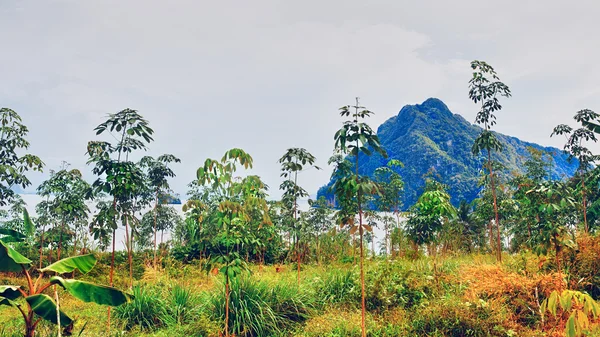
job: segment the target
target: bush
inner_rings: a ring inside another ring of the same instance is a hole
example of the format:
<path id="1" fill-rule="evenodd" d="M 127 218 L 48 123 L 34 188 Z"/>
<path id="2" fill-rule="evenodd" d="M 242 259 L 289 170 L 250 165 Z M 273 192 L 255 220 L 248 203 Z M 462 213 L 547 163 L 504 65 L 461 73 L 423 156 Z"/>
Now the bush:
<path id="1" fill-rule="evenodd" d="M 582 236 L 577 239 L 578 250 L 565 249 L 561 255 L 561 259 L 565 261 L 564 266 L 568 271 L 568 275 L 570 279 L 570 288 L 585 291 L 595 298 L 600 298 L 600 237 L 594 236 Z"/>
<path id="2" fill-rule="evenodd" d="M 367 309 L 381 311 L 395 307 L 411 308 L 417 305 L 432 292 L 430 286 L 433 276 L 429 275 L 410 269 L 405 268 L 403 264 L 392 264 L 385 262 L 379 264 L 372 270 L 367 273 L 365 279 Z"/>
<path id="3" fill-rule="evenodd" d="M 418 336 L 470 336 L 477 337 L 514 335 L 514 331 L 508 330 L 502 325 L 505 321 L 503 317 L 490 308 L 489 304 L 482 300 L 477 303 L 463 302 L 456 300 L 448 300 L 440 302 L 430 303 L 427 307 L 415 312 L 410 325 L 411 335 Z"/>

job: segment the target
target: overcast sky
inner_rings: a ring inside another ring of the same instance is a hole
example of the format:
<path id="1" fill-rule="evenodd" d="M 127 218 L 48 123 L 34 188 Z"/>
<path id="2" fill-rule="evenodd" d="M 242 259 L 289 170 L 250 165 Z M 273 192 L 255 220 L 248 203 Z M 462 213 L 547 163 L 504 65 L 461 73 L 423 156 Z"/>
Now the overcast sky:
<path id="1" fill-rule="evenodd" d="M 172 153 L 184 161 L 173 168 L 179 176 L 171 183 L 178 193 L 185 193 L 185 185 L 195 177 L 195 171 L 207 157 L 220 158 L 228 148 L 241 147 L 254 157 L 256 173 L 270 185 L 273 197 L 279 196 L 279 166 L 276 162 L 288 147 L 305 147 L 317 157 L 319 166 L 324 166 L 333 149 L 333 135 L 342 122 L 336 110 L 360 95 L 362 103 L 377 114 L 369 122 L 374 128 L 399 111 L 403 105 L 420 103 L 429 97 L 441 98 L 454 112 L 473 122 L 477 107 L 466 97 L 472 59 L 482 59 L 493 65 L 514 94 L 498 115 L 497 130 L 531 142 L 562 147 L 564 139 L 548 138 L 555 124 L 570 122 L 575 111 L 588 107 L 600 113 L 600 19 L 599 1 L 381 1 L 331 0 L 278 1 L 38 0 L 0 0 L 0 106 L 15 109 L 30 129 L 31 152 L 40 156 L 50 169 L 57 169 L 63 160 L 84 171 L 91 182 L 94 178 L 85 167 L 86 142 L 96 139 L 93 129 L 109 114 L 127 108 L 138 109 L 155 130 L 155 142 L 150 145 L 149 155 Z M 302 172 L 299 183 L 312 193 L 329 180 L 330 170 Z M 44 176 L 32 174 L 33 190 Z"/>

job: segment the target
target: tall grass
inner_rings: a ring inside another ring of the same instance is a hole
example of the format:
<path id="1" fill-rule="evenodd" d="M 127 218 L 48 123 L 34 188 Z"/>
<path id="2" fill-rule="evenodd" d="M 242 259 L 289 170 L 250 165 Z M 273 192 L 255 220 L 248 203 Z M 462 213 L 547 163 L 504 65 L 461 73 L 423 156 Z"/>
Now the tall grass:
<path id="1" fill-rule="evenodd" d="M 252 337 L 257 336 L 271 336 L 279 334 L 296 323 L 302 322 L 306 320 L 314 306 L 314 297 L 304 289 L 300 289 L 292 283 L 278 283 L 274 285 L 264 281 L 241 278 L 231 283 L 229 323 L 230 332 L 238 336 Z M 223 291 L 212 297 L 211 303 L 213 319 L 221 321 L 225 320 L 225 295 Z"/>
<path id="2" fill-rule="evenodd" d="M 129 330 L 138 325 L 142 330 L 153 330 L 167 325 L 170 320 L 168 306 L 161 297 L 158 289 L 150 287 L 135 285 L 133 288 L 134 299 L 130 302 L 115 308 L 115 317 L 124 322 L 126 330 Z"/>
<path id="3" fill-rule="evenodd" d="M 314 285 L 316 294 L 318 294 L 319 301 L 325 306 L 333 304 L 339 304 L 343 303 L 354 306 L 358 304 L 357 298 L 360 297 L 360 287 L 358 283 L 358 277 L 353 270 L 335 270 L 321 279 L 317 279 Z"/>
<path id="4" fill-rule="evenodd" d="M 196 317 L 200 310 L 199 297 L 190 289 L 175 283 L 171 288 L 165 285 L 152 287 L 137 285 L 133 287 L 133 292 L 134 298 L 131 302 L 115 308 L 116 317 L 124 323 L 126 330 L 130 330 L 136 326 L 143 330 L 154 330 L 168 326 L 186 324 L 192 322 Z"/>

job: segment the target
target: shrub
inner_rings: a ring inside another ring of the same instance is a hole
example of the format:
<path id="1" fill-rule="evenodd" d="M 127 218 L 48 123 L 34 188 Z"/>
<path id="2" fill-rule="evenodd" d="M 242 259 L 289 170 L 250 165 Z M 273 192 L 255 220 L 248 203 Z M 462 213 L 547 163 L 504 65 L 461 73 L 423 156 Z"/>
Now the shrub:
<path id="1" fill-rule="evenodd" d="M 502 326 L 504 322 L 504 318 L 493 310 L 488 303 L 482 300 L 476 303 L 462 302 L 454 299 L 431 303 L 426 307 L 416 312 L 412 318 L 410 326 L 411 336 L 471 336 L 475 337 L 496 336 L 507 336 L 515 333 Z"/>

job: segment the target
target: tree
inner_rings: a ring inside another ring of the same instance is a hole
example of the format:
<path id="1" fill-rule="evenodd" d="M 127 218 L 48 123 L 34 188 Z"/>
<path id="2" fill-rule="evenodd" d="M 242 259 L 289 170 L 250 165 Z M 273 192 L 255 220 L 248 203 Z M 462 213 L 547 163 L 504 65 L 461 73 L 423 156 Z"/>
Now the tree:
<path id="1" fill-rule="evenodd" d="M 297 184 L 298 173 L 303 170 L 305 164 L 320 170 L 320 168 L 314 165 L 316 158 L 306 150 L 302 148 L 289 148 L 286 152 L 279 160 L 281 167 L 281 177 L 288 179 L 280 185 L 280 189 L 284 191 L 282 198 L 283 203 L 287 206 L 292 216 L 293 222 L 292 228 L 294 228 L 296 245 L 297 278 L 298 286 L 300 285 L 300 253 L 299 232 L 297 228 L 297 202 L 298 198 L 309 196 L 307 192 Z"/>
<path id="2" fill-rule="evenodd" d="M 534 232 L 536 235 L 535 239 L 537 243 L 536 250 L 538 253 L 546 255 L 552 247 L 555 252 L 555 259 L 557 270 L 560 270 L 560 265 L 559 254 L 563 247 L 574 247 L 575 243 L 574 239 L 568 229 L 568 225 L 571 221 L 570 216 L 573 212 L 575 205 L 573 190 L 566 184 L 560 181 L 543 181 L 527 192 L 528 196 L 533 199 L 539 200 L 539 212 L 537 216 L 537 222 Z"/>
<path id="3" fill-rule="evenodd" d="M 35 171 L 42 171 L 44 164 L 39 157 L 31 154 L 20 155 L 18 152 L 28 149 L 30 144 L 26 139 L 28 132 L 28 128 L 23 124 L 20 116 L 13 110 L 6 108 L 0 108 L 0 206 L 5 206 L 15 198 L 16 194 L 11 188 L 18 186 L 25 188 L 31 184 L 30 180 L 26 177 L 26 172 L 30 170 Z"/>
<path id="4" fill-rule="evenodd" d="M 105 141 L 90 141 L 87 147 L 88 163 L 94 163 L 93 173 L 99 176 L 92 185 L 95 194 L 102 192 L 107 193 L 113 197 L 112 211 L 103 213 L 113 218 L 109 221 L 106 217 L 102 218 L 102 223 L 110 226 L 112 231 L 112 251 L 110 275 L 110 284 L 113 285 L 115 242 L 115 235 L 118 225 L 117 218 L 125 224 L 126 240 L 130 269 L 130 283 L 132 283 L 132 255 L 129 228 L 129 224 L 132 219 L 133 214 L 132 210 L 134 198 L 139 194 L 144 187 L 145 182 L 143 173 L 137 165 L 129 160 L 129 154 L 137 150 L 146 150 L 146 145 L 152 141 L 153 130 L 149 126 L 148 122 L 135 110 L 126 109 L 117 113 L 109 115 L 107 120 L 95 128 L 96 135 L 115 131 L 118 135 L 117 141 L 115 145 Z M 108 323 L 110 327 L 110 307 L 108 313 Z"/>
<path id="5" fill-rule="evenodd" d="M 404 183 L 401 176 L 395 170 L 404 166 L 403 163 L 396 159 L 392 159 L 384 166 L 377 168 L 374 173 L 374 179 L 379 185 L 381 187 L 380 194 L 375 200 L 375 204 L 379 211 L 388 212 L 393 212 L 396 217 L 396 226 L 399 227 L 400 219 L 400 209 L 402 206 L 401 198 L 404 187 Z M 385 241 L 385 249 L 387 255 L 388 249 L 389 233 L 390 229 L 389 222 L 384 221 Z"/>
<path id="6" fill-rule="evenodd" d="M 496 117 L 494 113 L 502 109 L 498 96 L 510 98 L 511 94 L 509 87 L 499 80 L 497 74 L 493 68 L 485 62 L 476 60 L 471 62 L 471 67 L 473 70 L 473 75 L 469 83 L 469 98 L 476 104 L 481 103 L 481 107 L 476 116 L 475 123 L 479 125 L 483 126 L 483 130 L 475 140 L 472 149 L 473 155 L 478 155 L 485 149 L 487 156 L 487 162 L 486 166 L 490 179 L 490 187 L 492 191 L 493 202 L 497 238 L 497 260 L 501 262 L 501 249 L 500 228 L 496 195 L 496 189 L 494 178 L 492 163 L 492 151 L 501 151 L 503 146 L 498 139 L 495 134 L 491 131 L 491 127 L 496 124 Z"/>
<path id="7" fill-rule="evenodd" d="M 407 222 L 407 230 L 409 238 L 417 245 L 428 245 L 430 254 L 435 255 L 435 250 L 434 245 L 439 242 L 439 236 L 443 229 L 444 225 L 448 223 L 448 219 L 456 217 L 456 211 L 450 202 L 450 197 L 446 191 L 446 186 L 432 179 L 427 179 L 425 190 L 411 210 L 409 218 Z"/>
<path id="8" fill-rule="evenodd" d="M 341 218 L 343 224 L 351 225 L 351 232 L 359 231 L 360 253 L 361 295 L 361 328 L 362 336 L 366 337 L 366 326 L 365 317 L 366 313 L 365 296 L 363 238 L 364 230 L 372 231 L 371 227 L 363 225 L 363 212 L 362 203 L 365 195 L 378 193 L 378 186 L 367 177 L 359 175 L 359 164 L 360 154 L 370 156 L 374 151 L 387 158 L 387 152 L 382 148 L 378 137 L 368 124 L 360 121 L 374 114 L 361 105 L 357 96 L 355 105 L 347 105 L 340 108 L 340 116 L 352 118 L 344 122 L 342 128 L 336 132 L 334 138 L 336 151 L 340 154 L 352 156 L 355 160 L 354 173 L 344 159 L 337 159 L 336 171 L 341 170 L 333 175 L 338 179 L 332 187 L 336 196 L 340 199 L 345 200 L 346 204 L 342 206 Z M 356 199 L 356 209 L 344 209 L 343 206 L 352 206 L 351 199 Z M 353 217 L 357 212 L 359 221 L 358 225 L 354 225 Z"/>
<path id="9" fill-rule="evenodd" d="M 318 263 L 320 263 L 320 235 L 325 232 L 331 229 L 333 223 L 331 218 L 333 211 L 327 202 L 325 197 L 321 196 L 319 199 L 315 200 L 309 199 L 309 204 L 310 208 L 308 211 L 307 219 L 311 228 L 314 232 L 316 236 L 316 258 Z"/>
<path id="10" fill-rule="evenodd" d="M 549 154 L 528 146 L 528 151 L 530 155 L 524 164 L 525 172 L 516 176 L 511 179 L 510 183 L 513 187 L 514 193 L 514 199 L 518 205 L 517 220 L 513 229 L 513 238 L 512 240 L 514 249 L 524 243 L 529 247 L 533 249 L 533 227 L 539 222 L 540 216 L 540 208 L 542 200 L 539 199 L 539 194 L 527 193 L 536 187 L 548 178 L 549 174 L 548 170 L 552 165 L 552 158 Z"/>
<path id="11" fill-rule="evenodd" d="M 585 233 L 589 233 L 587 218 L 587 206 L 585 182 L 585 173 L 593 166 L 594 162 L 600 159 L 600 156 L 593 154 L 588 148 L 584 146 L 584 142 L 592 141 L 597 142 L 595 132 L 600 131 L 600 127 L 592 122 L 600 116 L 591 110 L 584 109 L 577 112 L 573 118 L 584 126 L 575 130 L 568 125 L 562 124 L 555 127 L 550 137 L 557 135 L 564 135 L 566 139 L 564 150 L 569 156 L 569 160 L 576 158 L 579 163 L 577 174 L 580 178 L 582 199 L 584 226 Z"/>
<path id="12" fill-rule="evenodd" d="M 170 154 L 164 154 L 155 159 L 149 156 L 146 156 L 141 159 L 140 164 L 142 167 L 146 168 L 149 185 L 154 190 L 155 196 L 155 203 L 153 212 L 154 216 L 154 258 L 153 260 L 154 268 L 156 268 L 157 256 L 156 258 L 157 246 L 157 225 L 159 210 L 159 206 L 162 207 L 162 205 L 159 201 L 161 194 L 165 194 L 169 187 L 167 178 L 175 177 L 175 173 L 167 165 L 172 162 L 177 163 L 181 162 L 180 159 Z"/>
<path id="13" fill-rule="evenodd" d="M 214 214 L 211 218 L 219 226 L 220 230 L 215 238 L 216 251 L 209 265 L 221 265 L 220 272 L 225 276 L 225 335 L 229 337 L 229 311 L 230 281 L 248 268 L 241 258 L 239 248 L 241 244 L 248 243 L 247 228 L 250 222 L 259 222 L 261 226 L 271 225 L 267 203 L 265 199 L 265 185 L 255 175 L 250 179 L 244 179 L 239 183 L 239 177 L 234 177 L 238 164 L 247 169 L 252 167 L 253 160 L 251 156 L 241 149 L 235 148 L 226 152 L 220 161 L 212 159 L 206 159 L 203 166 L 197 170 L 198 186 L 209 186 L 214 199 L 217 203 Z"/>
<path id="14" fill-rule="evenodd" d="M 182 220 L 180 215 L 174 208 L 164 205 L 160 205 L 159 207 L 145 213 L 142 217 L 138 235 L 138 245 L 145 247 L 152 246 L 156 254 L 156 234 L 159 230 L 161 233 L 161 245 L 163 242 L 163 232 L 174 228 Z M 152 234 L 154 236 L 154 240 L 149 239 Z"/>
<path id="15" fill-rule="evenodd" d="M 57 253 L 57 260 L 61 260 L 61 253 L 63 246 L 63 239 L 66 234 L 76 230 L 76 226 L 80 226 L 83 221 L 87 222 L 89 211 L 86 201 L 91 195 L 90 190 L 90 185 L 84 180 L 80 171 L 76 169 L 68 170 L 64 167 L 58 171 L 50 171 L 50 178 L 39 185 L 37 189 L 37 194 L 48 199 L 47 207 L 49 212 L 48 216 L 55 220 L 58 228 L 59 234 Z M 67 235 L 74 238 L 73 253 L 75 255 L 76 243 L 77 239 L 75 235 Z"/>

